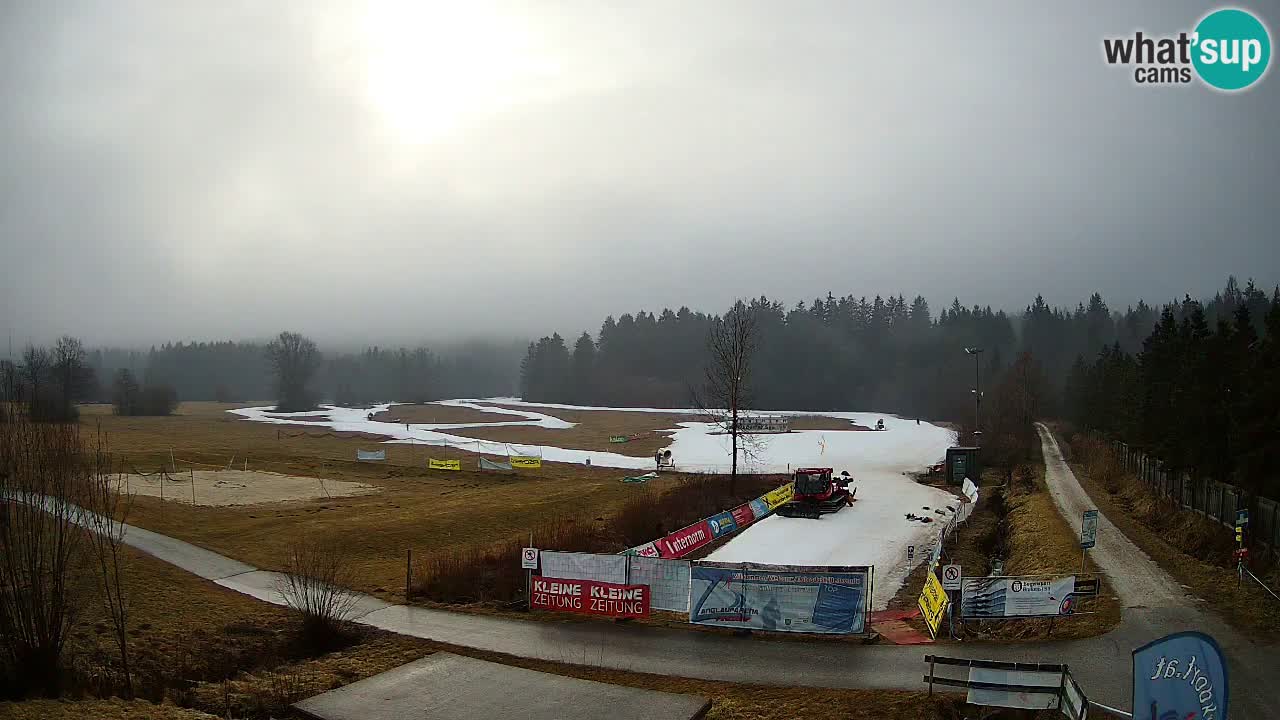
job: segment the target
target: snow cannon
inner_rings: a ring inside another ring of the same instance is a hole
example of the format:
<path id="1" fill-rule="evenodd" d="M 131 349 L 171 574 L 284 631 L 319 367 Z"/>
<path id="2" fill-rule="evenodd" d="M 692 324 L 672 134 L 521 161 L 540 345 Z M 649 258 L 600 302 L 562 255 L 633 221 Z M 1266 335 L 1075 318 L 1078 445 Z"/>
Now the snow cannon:
<path id="1" fill-rule="evenodd" d="M 792 500 L 779 508 L 777 512 L 780 516 L 813 519 L 818 519 L 824 514 L 837 512 L 854 503 L 856 490 L 850 491 L 849 484 L 853 479 L 846 470 L 838 477 L 833 476 L 833 468 L 802 468 L 795 471 L 793 475 L 794 491 Z"/>

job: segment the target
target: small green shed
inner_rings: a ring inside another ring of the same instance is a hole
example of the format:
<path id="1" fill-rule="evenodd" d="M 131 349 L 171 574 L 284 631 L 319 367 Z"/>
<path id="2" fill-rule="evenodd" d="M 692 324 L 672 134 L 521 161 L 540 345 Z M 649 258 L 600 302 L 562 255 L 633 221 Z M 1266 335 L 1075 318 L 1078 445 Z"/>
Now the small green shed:
<path id="1" fill-rule="evenodd" d="M 948 484 L 958 486 L 963 483 L 964 478 L 968 477 L 976 483 L 979 482 L 979 477 L 981 470 L 979 452 L 980 448 L 957 446 L 948 448 L 946 452 L 946 477 Z"/>

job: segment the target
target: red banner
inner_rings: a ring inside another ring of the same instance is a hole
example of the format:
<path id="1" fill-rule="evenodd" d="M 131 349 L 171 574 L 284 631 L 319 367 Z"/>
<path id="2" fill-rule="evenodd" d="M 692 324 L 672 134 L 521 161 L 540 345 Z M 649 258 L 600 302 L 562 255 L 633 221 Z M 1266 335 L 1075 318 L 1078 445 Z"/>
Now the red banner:
<path id="1" fill-rule="evenodd" d="M 626 585 L 586 580 L 568 580 L 534 577 L 532 581 L 531 607 L 535 609 L 622 618 L 647 617 L 650 613 L 650 602 L 649 587 L 645 585 Z"/>
<path id="2" fill-rule="evenodd" d="M 743 504 L 730 511 L 733 518 L 739 531 L 754 522 L 755 518 L 754 514 L 751 509 L 749 504 Z"/>
<path id="3" fill-rule="evenodd" d="M 680 558 L 709 543 L 713 540 L 713 534 L 707 522 L 704 520 L 672 533 L 656 542 L 662 558 Z"/>

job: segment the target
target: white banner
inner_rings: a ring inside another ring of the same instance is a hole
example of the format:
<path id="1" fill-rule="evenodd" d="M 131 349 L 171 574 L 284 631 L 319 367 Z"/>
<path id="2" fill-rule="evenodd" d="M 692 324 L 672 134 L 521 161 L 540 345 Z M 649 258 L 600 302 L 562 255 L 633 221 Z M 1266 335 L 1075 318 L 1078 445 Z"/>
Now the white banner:
<path id="1" fill-rule="evenodd" d="M 542 551 L 540 559 L 543 577 L 563 579 L 589 580 L 619 584 L 627 584 L 627 557 L 622 555 Z"/>
<path id="2" fill-rule="evenodd" d="M 357 452 L 357 461 L 385 461 L 386 457 L 386 450 L 381 450 L 369 451 L 358 449 Z"/>
<path id="3" fill-rule="evenodd" d="M 1033 692 L 1002 689 L 984 689 L 970 688 L 967 693 L 966 702 L 976 705 L 1028 709 L 1058 709 L 1063 673 L 1059 671 L 1046 672 L 1038 671 L 1023 671 L 970 667 L 968 681 L 975 682 L 1018 686 L 1043 687 L 1042 691 Z"/>
<path id="4" fill-rule="evenodd" d="M 690 578 L 690 565 L 689 561 L 639 556 L 631 556 L 630 561 L 630 575 L 627 585 L 647 585 L 650 589 L 650 608 L 683 613 L 688 613 Z"/>
<path id="5" fill-rule="evenodd" d="M 1000 577 L 963 578 L 962 585 L 961 616 L 967 618 L 1040 617 L 1073 614 L 1075 576 L 1050 579 L 1042 578 Z"/>

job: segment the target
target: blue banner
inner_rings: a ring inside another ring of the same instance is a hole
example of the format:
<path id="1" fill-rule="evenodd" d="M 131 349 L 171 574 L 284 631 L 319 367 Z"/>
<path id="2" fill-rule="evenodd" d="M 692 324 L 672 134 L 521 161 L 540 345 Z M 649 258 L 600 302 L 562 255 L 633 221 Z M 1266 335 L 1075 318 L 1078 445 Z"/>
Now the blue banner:
<path id="1" fill-rule="evenodd" d="M 1228 717 L 1228 682 L 1226 661 L 1217 643 L 1209 636 L 1196 632 L 1181 632 L 1167 636 L 1133 651 L 1133 714 L 1135 718 L 1158 720 L 1223 720 Z"/>
<path id="2" fill-rule="evenodd" d="M 697 624 L 772 631 L 832 634 L 852 634 L 866 632 L 865 615 L 868 598 L 870 567 L 813 567 L 718 563 L 697 563 L 692 568 L 690 586 L 690 622 Z"/>
<path id="3" fill-rule="evenodd" d="M 707 519 L 714 537 L 720 537 L 734 533 L 737 529 L 737 525 L 730 512 L 724 512 Z"/>

